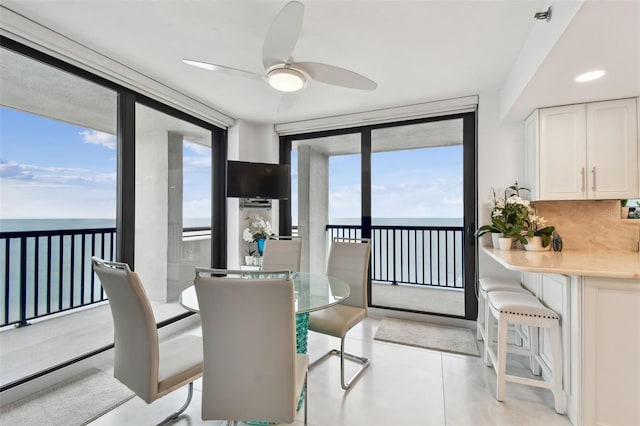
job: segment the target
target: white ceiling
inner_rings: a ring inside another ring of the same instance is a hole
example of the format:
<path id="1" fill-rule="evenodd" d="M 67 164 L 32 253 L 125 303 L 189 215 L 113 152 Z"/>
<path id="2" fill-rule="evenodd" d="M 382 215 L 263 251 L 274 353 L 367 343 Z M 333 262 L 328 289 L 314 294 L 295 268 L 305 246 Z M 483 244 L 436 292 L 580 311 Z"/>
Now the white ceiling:
<path id="1" fill-rule="evenodd" d="M 189 58 L 262 73 L 262 42 L 271 22 L 286 1 L 98 1 L 3 1 L 4 6 L 36 22 L 229 116 L 255 122 L 282 123 L 458 97 L 500 90 L 523 50 L 534 26 L 547 24 L 533 19 L 533 13 L 547 9 L 545 0 L 521 1 L 305 1 L 305 14 L 300 38 L 293 55 L 296 60 L 322 62 L 346 68 L 367 76 L 379 84 L 375 91 L 360 91 L 309 82 L 301 99 L 293 108 L 283 112 L 276 110 L 282 95 L 263 82 L 191 67 L 182 63 L 181 58 Z M 505 114 L 509 119 L 520 120 L 534 107 L 617 97 L 640 95 L 640 1 L 589 1 L 583 6 Z M 588 67 L 592 64 L 617 71 L 602 84 L 591 84 L 587 90 L 578 89 L 572 81 L 574 69 Z"/>

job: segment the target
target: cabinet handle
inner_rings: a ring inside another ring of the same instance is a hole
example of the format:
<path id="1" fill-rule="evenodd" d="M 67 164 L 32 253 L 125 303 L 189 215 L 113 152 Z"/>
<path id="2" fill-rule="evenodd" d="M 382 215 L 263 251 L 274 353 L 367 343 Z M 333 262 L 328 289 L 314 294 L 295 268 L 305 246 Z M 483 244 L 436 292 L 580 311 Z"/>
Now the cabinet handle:
<path id="1" fill-rule="evenodd" d="M 585 169 L 584 166 L 581 170 L 581 180 L 582 184 L 581 189 L 582 192 L 585 192 L 585 188 L 586 184 L 585 179 Z"/>
<path id="2" fill-rule="evenodd" d="M 596 187 L 596 169 L 594 166 L 592 169 L 592 180 L 593 186 L 592 184 L 592 189 L 595 193 Z"/>

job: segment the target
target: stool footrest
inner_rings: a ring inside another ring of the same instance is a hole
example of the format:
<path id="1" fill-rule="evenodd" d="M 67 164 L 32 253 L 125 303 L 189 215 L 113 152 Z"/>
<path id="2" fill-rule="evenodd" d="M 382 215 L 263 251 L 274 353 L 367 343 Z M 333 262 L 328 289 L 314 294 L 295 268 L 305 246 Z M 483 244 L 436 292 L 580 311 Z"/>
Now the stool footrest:
<path id="1" fill-rule="evenodd" d="M 540 387 L 542 388 L 551 389 L 553 388 L 553 383 L 549 382 L 539 379 L 534 379 L 518 376 L 506 374 L 505 376 L 505 380 L 511 382 Z"/>

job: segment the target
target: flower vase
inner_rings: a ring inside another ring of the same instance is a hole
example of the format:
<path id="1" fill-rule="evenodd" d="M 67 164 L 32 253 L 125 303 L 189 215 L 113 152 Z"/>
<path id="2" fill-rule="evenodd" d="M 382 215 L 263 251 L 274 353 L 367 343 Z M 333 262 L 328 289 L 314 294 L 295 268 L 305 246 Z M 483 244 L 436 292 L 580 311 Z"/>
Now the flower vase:
<path id="1" fill-rule="evenodd" d="M 263 255 L 265 244 L 266 239 L 264 238 L 260 238 L 256 240 L 257 244 L 257 249 L 260 256 L 264 256 Z"/>
<path id="2" fill-rule="evenodd" d="M 502 250 L 511 250 L 512 243 L 512 239 L 509 237 L 499 237 L 499 249 Z"/>

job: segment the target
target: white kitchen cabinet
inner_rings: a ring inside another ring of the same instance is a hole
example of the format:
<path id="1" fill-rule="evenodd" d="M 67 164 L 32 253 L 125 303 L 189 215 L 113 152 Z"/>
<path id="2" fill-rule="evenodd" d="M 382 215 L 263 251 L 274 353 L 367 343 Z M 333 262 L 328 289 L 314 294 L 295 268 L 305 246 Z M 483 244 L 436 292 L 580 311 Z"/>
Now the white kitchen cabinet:
<path id="1" fill-rule="evenodd" d="M 640 280 L 634 280 L 588 277 L 584 277 L 582 328 L 583 346 L 582 358 L 583 384 L 582 417 L 584 425 L 640 425 Z"/>
<path id="2" fill-rule="evenodd" d="M 531 200 L 627 199 L 640 197 L 637 115 L 637 98 L 624 99 L 538 109 L 525 120 L 525 186 L 531 189 Z"/>

